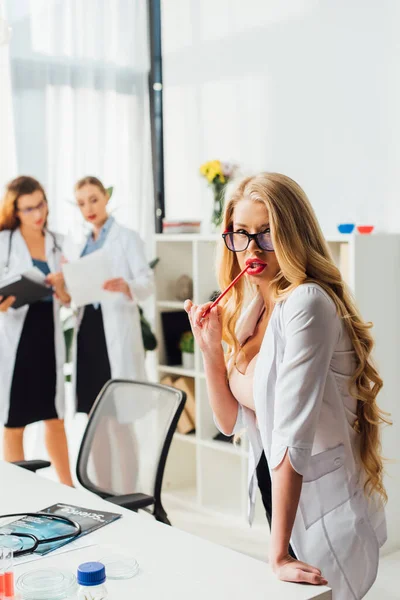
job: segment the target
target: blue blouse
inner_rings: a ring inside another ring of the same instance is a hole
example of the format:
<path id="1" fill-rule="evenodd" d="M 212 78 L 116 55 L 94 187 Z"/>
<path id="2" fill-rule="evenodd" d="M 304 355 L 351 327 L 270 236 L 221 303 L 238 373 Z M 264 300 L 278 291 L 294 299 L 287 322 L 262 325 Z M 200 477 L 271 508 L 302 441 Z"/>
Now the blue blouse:
<path id="1" fill-rule="evenodd" d="M 107 220 L 103 226 L 100 230 L 99 234 L 96 240 L 94 239 L 92 234 L 89 235 L 87 242 L 81 254 L 81 257 L 85 256 L 93 252 L 102 248 L 105 242 L 108 235 L 109 231 L 115 220 L 112 216 L 109 216 Z"/>
<path id="2" fill-rule="evenodd" d="M 37 268 L 46 276 L 50 274 L 50 269 L 47 262 L 45 261 L 40 260 L 36 259 L 32 259 L 33 263 L 33 265 Z M 53 296 L 51 291 L 49 289 L 49 295 L 43 298 L 41 301 L 48 302 L 52 302 L 53 300 Z"/>
<path id="3" fill-rule="evenodd" d="M 107 220 L 102 227 L 96 240 L 93 237 L 92 233 L 88 236 L 87 242 L 81 254 L 81 257 L 88 255 L 102 248 L 105 242 L 110 229 L 113 224 L 115 220 L 112 216 L 109 216 Z M 100 305 L 96 303 L 92 305 L 96 309 L 98 309 Z"/>

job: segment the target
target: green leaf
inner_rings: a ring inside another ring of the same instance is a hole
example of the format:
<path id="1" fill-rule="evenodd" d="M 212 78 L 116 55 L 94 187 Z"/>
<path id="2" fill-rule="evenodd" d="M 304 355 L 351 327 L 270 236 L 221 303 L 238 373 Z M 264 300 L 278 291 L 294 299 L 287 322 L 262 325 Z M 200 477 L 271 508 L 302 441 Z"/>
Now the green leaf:
<path id="1" fill-rule="evenodd" d="M 180 347 L 181 352 L 194 353 L 194 337 L 191 331 L 187 331 L 187 332 L 182 333 L 179 344 L 179 349 Z"/>
<path id="2" fill-rule="evenodd" d="M 157 265 L 160 260 L 160 258 L 156 257 L 158 258 L 156 258 L 151 261 L 150 260 L 149 267 L 152 269 L 154 269 L 156 265 Z"/>
<path id="3" fill-rule="evenodd" d="M 73 338 L 74 329 L 73 328 L 69 328 L 69 329 L 64 330 L 64 336 L 66 351 L 66 362 L 69 362 L 71 359 L 71 353 Z"/>
<path id="4" fill-rule="evenodd" d="M 112 186 L 111 186 L 106 189 L 106 190 L 108 194 L 109 198 L 111 198 L 111 195 L 112 197 L 114 187 Z"/>

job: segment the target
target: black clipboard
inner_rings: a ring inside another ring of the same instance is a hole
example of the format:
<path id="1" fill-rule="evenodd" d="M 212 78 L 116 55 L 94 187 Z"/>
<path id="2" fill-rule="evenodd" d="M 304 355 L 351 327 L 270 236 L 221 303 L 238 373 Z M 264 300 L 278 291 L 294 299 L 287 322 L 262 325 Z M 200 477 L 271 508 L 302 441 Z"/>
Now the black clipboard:
<path id="1" fill-rule="evenodd" d="M 53 294 L 52 288 L 43 283 L 40 283 L 31 279 L 27 276 L 22 274 L 2 281 L 0 281 L 0 295 L 4 298 L 11 296 L 15 296 L 17 298 L 11 308 L 16 309 L 28 304 L 31 304 L 49 296 Z"/>

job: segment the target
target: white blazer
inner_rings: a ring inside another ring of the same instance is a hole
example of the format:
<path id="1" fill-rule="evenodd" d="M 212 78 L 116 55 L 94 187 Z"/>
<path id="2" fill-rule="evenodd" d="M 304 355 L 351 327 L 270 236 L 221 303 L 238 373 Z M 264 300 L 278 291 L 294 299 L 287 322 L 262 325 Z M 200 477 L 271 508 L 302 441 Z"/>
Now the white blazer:
<path id="1" fill-rule="evenodd" d="M 107 349 L 110 363 L 112 378 L 123 378 L 141 380 L 146 380 L 145 361 L 145 353 L 142 338 L 138 302 L 145 300 L 153 293 L 154 287 L 153 273 L 147 262 L 144 250 L 144 245 L 138 233 L 121 225 L 114 221 L 109 231 L 103 246 L 112 262 L 113 278 L 122 277 L 127 281 L 132 292 L 133 300 L 128 299 L 123 293 L 110 293 L 110 298 L 101 303 Z M 65 241 L 64 248 L 64 254 L 67 260 L 74 260 L 79 258 L 87 242 L 87 237 L 79 245 L 70 238 Z M 76 392 L 77 336 L 84 309 L 78 310 L 77 321 L 72 348 L 72 357 L 73 363 L 72 382 L 75 398 Z"/>
<path id="2" fill-rule="evenodd" d="M 11 387 L 17 351 L 24 323 L 29 307 L 24 306 L 17 309 L 10 308 L 6 313 L 0 313 L 0 422 L 5 423 L 8 419 Z M 33 263 L 28 248 L 18 228 L 12 234 L 11 252 L 8 258 L 9 249 L 10 231 L 0 231 L 0 279 L 9 276 L 20 274 L 33 267 Z M 63 419 L 64 413 L 64 374 L 63 370 L 65 359 L 65 345 L 60 317 L 60 303 L 54 298 L 53 302 L 55 339 L 56 372 L 56 391 L 55 406 L 58 417 Z M 60 270 L 60 265 L 62 241 L 62 235 L 45 233 L 45 244 L 46 258 L 51 272 L 56 272 Z M 29 390 L 27 390 L 27 402 L 29 399 Z M 9 262 L 7 274 L 5 268 Z"/>
<path id="3" fill-rule="evenodd" d="M 243 406 L 239 407 L 238 417 L 233 432 L 222 432 L 228 435 L 247 428 L 250 444 L 249 471 L 249 518 L 252 522 L 257 484 L 256 466 L 264 449 L 270 471 L 279 465 L 287 452 L 294 469 L 303 476 L 302 490 L 291 539 L 292 548 L 299 559 L 320 568 L 333 590 L 335 600 L 357 600 L 363 598 L 376 579 L 379 557 L 379 549 L 386 541 L 386 522 L 383 506 L 377 494 L 368 499 L 363 492 L 364 473 L 359 456 L 359 437 L 354 428 L 356 417 L 356 401 L 349 393 L 348 384 L 356 364 L 355 354 L 343 323 L 337 314 L 334 303 L 322 288 L 315 284 L 304 284 L 295 289 L 286 300 L 275 306 L 260 349 L 254 376 L 254 396 L 255 412 Z M 241 343 L 252 334 L 263 304 L 263 299 L 258 294 L 238 323 L 238 338 Z"/>

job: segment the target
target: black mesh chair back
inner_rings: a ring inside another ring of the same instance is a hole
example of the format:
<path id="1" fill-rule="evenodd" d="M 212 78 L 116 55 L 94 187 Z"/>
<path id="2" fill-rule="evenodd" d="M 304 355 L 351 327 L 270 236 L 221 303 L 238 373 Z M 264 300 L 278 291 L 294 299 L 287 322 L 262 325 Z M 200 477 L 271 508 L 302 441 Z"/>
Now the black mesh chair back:
<path id="1" fill-rule="evenodd" d="M 83 487 L 114 503 L 132 510 L 145 509 L 152 512 L 157 520 L 170 524 L 161 502 L 161 490 L 164 471 L 169 449 L 176 426 L 185 404 L 186 396 L 184 392 L 165 385 L 126 380 L 111 380 L 102 389 L 91 411 L 80 449 L 77 464 L 77 477 Z"/>

